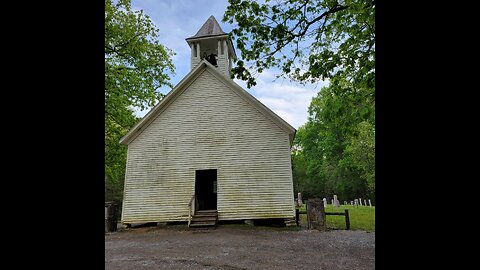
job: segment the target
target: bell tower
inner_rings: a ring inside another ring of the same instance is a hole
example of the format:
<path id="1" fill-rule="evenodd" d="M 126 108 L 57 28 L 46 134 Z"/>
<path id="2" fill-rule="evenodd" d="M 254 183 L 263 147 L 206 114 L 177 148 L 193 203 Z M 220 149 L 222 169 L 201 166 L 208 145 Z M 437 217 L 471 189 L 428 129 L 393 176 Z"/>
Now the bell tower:
<path id="1" fill-rule="evenodd" d="M 228 36 L 221 28 L 214 16 L 212 14 L 208 19 L 194 36 L 187 38 L 186 40 L 191 49 L 191 71 L 204 59 L 205 59 L 217 68 L 221 73 L 230 78 L 230 70 L 232 67 L 232 63 L 236 56 L 231 40 Z"/>

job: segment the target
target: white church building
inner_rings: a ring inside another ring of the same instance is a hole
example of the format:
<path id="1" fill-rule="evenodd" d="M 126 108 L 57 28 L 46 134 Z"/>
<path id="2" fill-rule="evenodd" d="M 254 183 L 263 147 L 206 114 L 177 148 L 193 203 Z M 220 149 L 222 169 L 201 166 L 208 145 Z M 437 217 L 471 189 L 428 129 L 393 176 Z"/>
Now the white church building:
<path id="1" fill-rule="evenodd" d="M 123 204 L 121 222 L 128 225 L 140 223 L 186 221 L 191 226 L 215 225 L 218 220 L 293 219 L 295 215 L 290 148 L 296 131 L 293 127 L 260 102 L 231 79 L 229 72 L 236 55 L 230 38 L 222 29 L 215 18 L 211 16 L 195 35 L 185 39 L 191 49 L 191 71 L 121 139 L 120 143 L 128 145 Z"/>

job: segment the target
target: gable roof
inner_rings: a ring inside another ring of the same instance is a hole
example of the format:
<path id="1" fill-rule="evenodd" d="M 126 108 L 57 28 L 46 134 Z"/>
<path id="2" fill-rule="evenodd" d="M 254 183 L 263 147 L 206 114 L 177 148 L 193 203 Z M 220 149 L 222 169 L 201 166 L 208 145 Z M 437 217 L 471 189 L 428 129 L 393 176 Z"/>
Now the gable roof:
<path id="1" fill-rule="evenodd" d="M 131 142 L 171 104 L 172 104 L 177 97 L 186 90 L 191 83 L 201 74 L 203 70 L 207 70 L 228 87 L 229 87 L 243 99 L 248 103 L 273 122 L 284 131 L 289 134 L 290 144 L 292 144 L 296 131 L 293 127 L 250 94 L 232 80 L 219 72 L 214 66 L 204 59 L 179 82 L 166 96 L 143 117 L 125 136 L 120 139 L 120 143 L 128 145 Z"/>
<path id="2" fill-rule="evenodd" d="M 221 28 L 219 24 L 213 15 L 211 15 L 196 34 L 193 36 L 186 39 L 186 40 L 200 38 L 200 37 L 211 36 L 223 35 L 227 35 Z"/>

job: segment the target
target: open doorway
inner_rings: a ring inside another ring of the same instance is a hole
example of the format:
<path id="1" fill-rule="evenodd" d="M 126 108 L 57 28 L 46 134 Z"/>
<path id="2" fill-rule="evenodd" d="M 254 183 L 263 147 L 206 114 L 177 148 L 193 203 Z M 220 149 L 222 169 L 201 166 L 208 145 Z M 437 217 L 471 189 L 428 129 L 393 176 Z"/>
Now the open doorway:
<path id="1" fill-rule="evenodd" d="M 207 170 L 195 170 L 195 193 L 197 196 L 198 207 L 197 210 L 217 210 L 217 169 L 211 169 Z"/>

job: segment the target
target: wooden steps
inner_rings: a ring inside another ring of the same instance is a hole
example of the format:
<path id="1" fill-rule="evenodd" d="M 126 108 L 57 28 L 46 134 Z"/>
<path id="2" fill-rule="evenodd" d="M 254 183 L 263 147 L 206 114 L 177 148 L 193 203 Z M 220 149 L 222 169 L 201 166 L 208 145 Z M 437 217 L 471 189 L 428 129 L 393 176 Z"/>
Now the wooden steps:
<path id="1" fill-rule="evenodd" d="M 218 219 L 218 214 L 217 210 L 198 210 L 192 218 L 189 228 L 201 228 L 216 227 L 216 226 Z"/>

